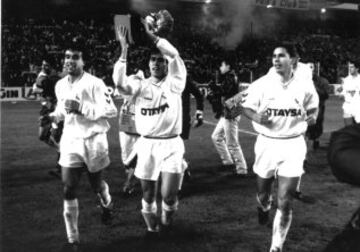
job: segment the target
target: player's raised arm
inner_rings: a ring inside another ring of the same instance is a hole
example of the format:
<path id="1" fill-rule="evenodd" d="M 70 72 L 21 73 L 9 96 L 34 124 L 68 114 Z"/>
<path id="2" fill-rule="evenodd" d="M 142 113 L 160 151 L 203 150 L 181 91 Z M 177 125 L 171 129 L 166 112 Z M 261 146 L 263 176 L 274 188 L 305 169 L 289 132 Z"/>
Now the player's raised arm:
<path id="1" fill-rule="evenodd" d="M 178 50 L 167 40 L 162 38 L 161 38 L 157 41 L 156 45 L 163 55 L 165 55 L 168 61 L 169 61 L 168 68 L 168 77 L 166 78 L 171 78 L 174 91 L 181 92 L 183 91 L 185 87 L 186 81 L 187 72 L 186 67 L 182 59 L 179 54 Z"/>
<path id="2" fill-rule="evenodd" d="M 143 24 L 145 29 L 145 31 L 149 38 L 156 46 L 158 48 L 162 55 L 164 55 L 169 62 L 168 65 L 168 74 L 167 78 L 172 78 L 172 82 L 173 90 L 180 93 L 184 90 L 186 82 L 187 73 L 185 64 L 180 56 L 178 51 L 167 39 L 156 36 L 151 30 L 148 23 L 143 20 Z"/>
<path id="3" fill-rule="evenodd" d="M 97 120 L 101 118 L 109 118 L 116 117 L 117 115 L 117 110 L 115 106 L 111 96 L 106 86 L 102 80 L 98 80 L 95 84 L 93 88 L 93 92 L 94 98 L 96 102 L 95 103 L 85 102 L 82 105 L 80 109 L 82 115 L 86 118 L 90 120 Z"/>
<path id="4" fill-rule="evenodd" d="M 127 30 L 125 27 L 121 26 L 117 28 L 117 33 L 120 40 L 121 48 L 121 55 L 119 59 L 115 64 L 112 77 L 116 88 L 117 88 L 119 92 L 125 95 L 135 95 L 140 89 L 141 85 L 139 81 L 138 82 L 136 78 L 134 79 L 129 80 L 126 74 L 127 68 L 127 63 L 128 45 L 126 39 Z"/>

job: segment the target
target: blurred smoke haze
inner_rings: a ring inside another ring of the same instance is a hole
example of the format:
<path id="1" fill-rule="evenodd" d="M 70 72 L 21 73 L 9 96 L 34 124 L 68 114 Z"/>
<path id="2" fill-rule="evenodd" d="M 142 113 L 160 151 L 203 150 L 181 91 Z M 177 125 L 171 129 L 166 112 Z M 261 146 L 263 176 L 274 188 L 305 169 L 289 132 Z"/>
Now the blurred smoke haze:
<path id="1" fill-rule="evenodd" d="M 234 49 L 243 39 L 245 35 L 255 35 L 258 37 L 262 37 L 271 36 L 271 31 L 275 26 L 279 18 L 278 16 L 271 11 L 258 13 L 255 10 L 254 0 L 222 0 L 213 5 L 211 4 L 204 4 L 203 9 L 203 15 L 199 20 L 199 24 L 205 29 L 211 29 L 216 31 L 218 36 L 214 39 L 218 44 L 224 48 L 230 50 Z"/>

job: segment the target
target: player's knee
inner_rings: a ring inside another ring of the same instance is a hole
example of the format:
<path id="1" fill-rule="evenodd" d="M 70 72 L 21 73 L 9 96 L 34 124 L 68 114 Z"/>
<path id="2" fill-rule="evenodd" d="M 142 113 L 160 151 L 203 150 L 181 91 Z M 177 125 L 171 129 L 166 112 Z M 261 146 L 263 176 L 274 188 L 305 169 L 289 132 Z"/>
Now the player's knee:
<path id="1" fill-rule="evenodd" d="M 157 210 L 157 204 L 155 200 L 149 201 L 147 201 L 147 200 L 143 198 L 142 201 L 142 210 L 140 210 L 144 213 L 152 213 L 156 214 Z"/>
<path id="2" fill-rule="evenodd" d="M 64 185 L 63 193 L 64 199 L 69 200 L 75 199 L 76 197 L 76 187 L 74 186 L 68 185 Z"/>
<path id="3" fill-rule="evenodd" d="M 291 211 L 292 209 L 291 198 L 286 195 L 278 195 L 277 206 L 278 209 L 285 213 L 287 213 Z"/>
<path id="4" fill-rule="evenodd" d="M 167 195 L 167 196 L 163 198 L 163 200 L 166 204 L 171 206 L 176 204 L 177 203 L 177 199 L 176 195 Z"/>
<path id="5" fill-rule="evenodd" d="M 258 193 L 257 198 L 258 196 L 258 201 L 261 205 L 266 206 L 270 200 L 270 194 L 266 192 L 260 192 L 262 193 Z"/>
<path id="6" fill-rule="evenodd" d="M 164 200 L 162 202 L 162 208 L 166 211 L 177 211 L 178 209 L 178 202 L 177 200 L 169 202 L 168 202 Z"/>
<path id="7" fill-rule="evenodd" d="M 147 191 L 143 191 L 143 198 L 146 202 L 150 203 L 154 201 L 155 197 L 155 192 L 151 190 L 145 190 Z"/>

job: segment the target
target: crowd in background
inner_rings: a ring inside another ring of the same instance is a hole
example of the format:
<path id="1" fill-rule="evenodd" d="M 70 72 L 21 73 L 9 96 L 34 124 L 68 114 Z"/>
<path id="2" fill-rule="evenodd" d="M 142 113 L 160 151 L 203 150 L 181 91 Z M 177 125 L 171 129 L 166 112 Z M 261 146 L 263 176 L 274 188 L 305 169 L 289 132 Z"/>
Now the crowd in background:
<path id="1" fill-rule="evenodd" d="M 253 79 L 257 78 L 265 73 L 271 64 L 271 51 L 279 41 L 301 41 L 303 50 L 302 61 L 313 61 L 320 62 L 321 68 L 321 75 L 326 78 L 332 83 L 339 83 L 339 78 L 346 75 L 346 62 L 352 55 L 360 55 L 360 36 L 338 36 L 334 34 L 321 34 L 310 32 L 306 30 L 280 33 L 272 37 L 251 36 L 245 37 L 241 43 L 233 50 L 229 52 L 220 46 L 214 39 L 214 32 L 177 22 L 171 39 L 181 53 L 183 58 L 194 62 L 192 71 L 194 79 L 201 83 L 205 83 L 213 80 L 220 61 L 224 54 L 232 54 L 236 59 L 236 67 L 240 75 L 245 73 L 241 81 L 250 82 L 250 77 L 243 69 L 247 69 L 253 72 Z M 44 56 L 49 55 L 55 63 L 55 68 L 58 72 L 62 71 L 64 44 L 76 37 L 85 39 L 89 55 L 87 65 L 88 71 L 106 80 L 106 84 L 111 85 L 111 77 L 112 68 L 120 53 L 119 45 L 115 38 L 113 26 L 110 22 L 102 22 L 91 19 L 79 21 L 61 20 L 54 20 L 40 21 L 32 19 L 27 19 L 22 22 L 7 20 L 2 29 L 2 86 L 19 86 L 32 84 Z M 145 70 L 147 65 L 146 52 L 146 47 L 133 46 L 130 50 L 129 60 L 130 71 L 140 68 Z"/>

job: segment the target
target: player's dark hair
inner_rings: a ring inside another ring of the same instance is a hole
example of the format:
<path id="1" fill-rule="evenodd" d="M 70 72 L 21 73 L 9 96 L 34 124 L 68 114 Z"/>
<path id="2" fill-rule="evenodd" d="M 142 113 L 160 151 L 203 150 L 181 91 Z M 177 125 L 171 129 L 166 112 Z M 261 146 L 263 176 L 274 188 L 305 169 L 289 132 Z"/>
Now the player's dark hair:
<path id="1" fill-rule="evenodd" d="M 299 54 L 297 49 L 295 45 L 296 44 L 290 43 L 282 43 L 275 47 L 276 48 L 284 48 L 290 56 L 291 58 L 298 57 L 299 57 Z"/>
<path id="2" fill-rule="evenodd" d="M 65 45 L 64 49 L 67 50 L 72 51 L 81 52 L 83 60 L 85 61 L 88 60 L 88 54 L 86 46 L 85 40 L 81 38 L 75 37 Z"/>
<path id="3" fill-rule="evenodd" d="M 150 60 L 150 57 L 153 55 L 163 55 L 159 49 L 155 46 L 153 46 L 149 49 L 148 54 L 148 60 Z M 167 60 L 166 58 L 166 62 L 168 62 Z"/>
<path id="4" fill-rule="evenodd" d="M 350 59 L 348 62 L 352 64 L 354 64 L 355 67 L 359 69 L 360 69 L 360 59 Z"/>

